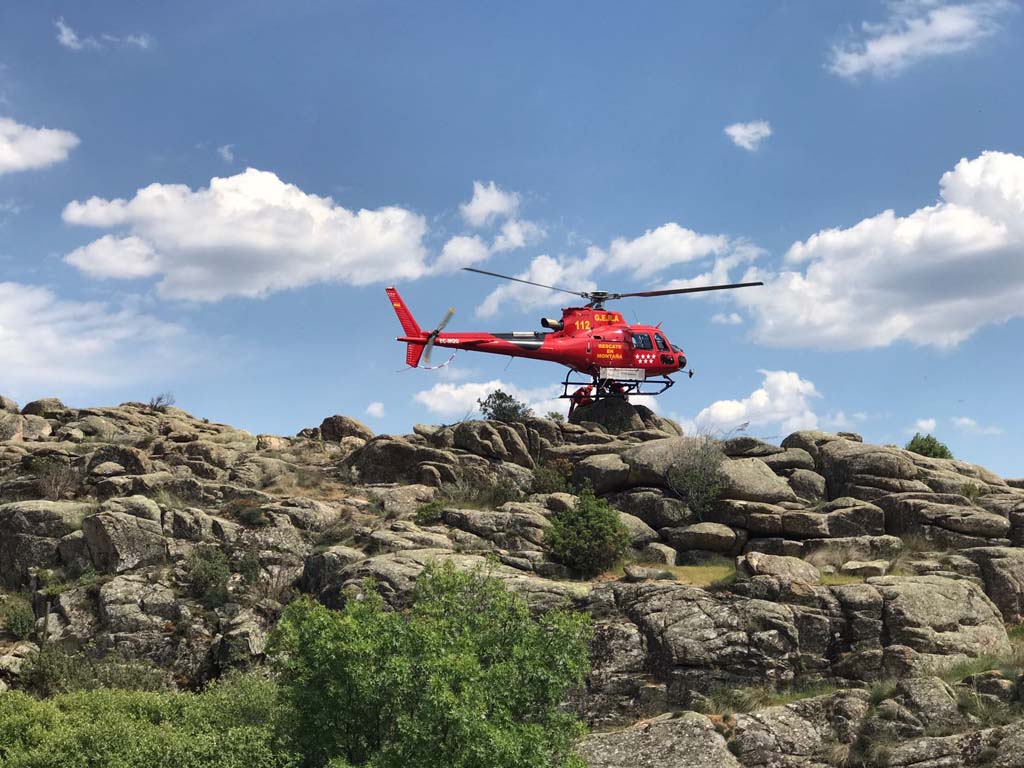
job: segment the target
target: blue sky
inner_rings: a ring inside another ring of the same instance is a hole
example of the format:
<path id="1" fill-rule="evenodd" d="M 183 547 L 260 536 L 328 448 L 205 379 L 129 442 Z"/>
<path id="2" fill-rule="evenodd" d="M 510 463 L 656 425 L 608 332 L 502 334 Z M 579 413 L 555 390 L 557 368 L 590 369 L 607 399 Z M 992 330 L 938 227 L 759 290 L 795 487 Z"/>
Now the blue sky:
<path id="1" fill-rule="evenodd" d="M 464 264 L 578 287 L 629 290 L 756 277 L 769 284 L 740 295 L 623 301 L 615 308 L 646 323 L 661 321 L 698 373 L 658 400 L 658 410 L 695 426 L 778 438 L 797 427 L 852 428 L 872 441 L 902 443 L 922 425 L 964 457 L 1009 475 L 1024 476 L 1024 416 L 1019 408 L 1024 292 L 1024 13 L 1010 0 L 852 3 L 454 3 L 332 2 L 179 4 L 12 2 L 0 6 L 0 392 L 25 400 L 54 394 L 74 405 L 107 404 L 172 391 L 182 408 L 259 432 L 292 433 L 338 411 L 361 418 L 379 431 L 406 432 L 414 422 L 457 421 L 496 380 L 546 411 L 559 368 L 462 352 L 446 370 L 401 372 L 404 354 L 383 288 L 394 281 L 426 328 L 455 306 L 451 330 L 531 330 L 561 305 L 558 297 L 510 288 L 457 269 Z"/>

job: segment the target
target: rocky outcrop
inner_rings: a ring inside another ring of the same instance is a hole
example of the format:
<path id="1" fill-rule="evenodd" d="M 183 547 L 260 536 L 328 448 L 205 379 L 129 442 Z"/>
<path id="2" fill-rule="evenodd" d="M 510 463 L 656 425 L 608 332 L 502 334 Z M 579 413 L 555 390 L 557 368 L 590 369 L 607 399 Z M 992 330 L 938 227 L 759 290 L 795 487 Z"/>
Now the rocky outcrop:
<path id="1" fill-rule="evenodd" d="M 870 445 L 851 433 L 797 432 L 776 445 L 744 435 L 716 443 L 682 435 L 675 423 L 618 400 L 575 411 L 572 424 L 534 418 L 515 423 L 472 421 L 442 428 L 418 424 L 410 435 L 375 435 L 358 421 L 338 415 L 294 438 L 257 435 L 134 402 L 114 408 L 74 409 L 54 401 L 37 401 L 24 409 L 0 397 L 0 586 L 31 594 L 38 628 L 21 646 L 0 633 L 0 687 L 21 685 L 17 671 L 44 641 L 94 654 L 118 653 L 159 663 L 177 684 L 196 686 L 231 667 L 260 664 L 281 606 L 302 591 L 335 608 L 373 587 L 397 610 L 408 605 L 418 577 L 430 562 L 492 573 L 539 613 L 558 606 L 591 614 L 591 672 L 565 704 L 596 730 L 582 742 L 581 753 L 593 766 L 731 765 L 814 768 L 831 764 L 932 766 L 1013 765 L 1023 743 L 1015 726 L 982 727 L 983 708 L 1024 701 L 1018 677 L 982 667 L 1009 664 L 1024 611 L 1024 490 L 974 465 Z M 577 502 L 560 484 L 589 485 L 617 509 L 632 544 L 626 562 L 590 582 L 575 581 L 545 546 L 551 515 Z M 679 472 L 708 448 L 722 463 L 707 477 L 720 482 L 717 499 L 692 498 Z M 211 598 L 192 572 L 201 554 L 214 555 L 227 580 Z M 839 690 L 808 697 L 805 688 L 831 685 Z M 975 672 L 959 682 L 952 674 L 959 663 Z"/>

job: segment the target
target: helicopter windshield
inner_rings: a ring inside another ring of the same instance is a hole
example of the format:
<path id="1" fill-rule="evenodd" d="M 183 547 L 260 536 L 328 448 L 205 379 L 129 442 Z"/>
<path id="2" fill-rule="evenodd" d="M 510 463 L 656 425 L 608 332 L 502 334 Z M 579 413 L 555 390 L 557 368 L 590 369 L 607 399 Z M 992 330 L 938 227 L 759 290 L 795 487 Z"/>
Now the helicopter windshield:
<path id="1" fill-rule="evenodd" d="M 671 346 L 672 350 L 676 353 L 682 353 L 682 350 L 677 346 L 673 344 L 671 344 Z"/>
<path id="2" fill-rule="evenodd" d="M 663 337 L 659 334 L 655 334 L 654 338 L 658 348 L 662 352 L 668 352 L 669 348 Z"/>

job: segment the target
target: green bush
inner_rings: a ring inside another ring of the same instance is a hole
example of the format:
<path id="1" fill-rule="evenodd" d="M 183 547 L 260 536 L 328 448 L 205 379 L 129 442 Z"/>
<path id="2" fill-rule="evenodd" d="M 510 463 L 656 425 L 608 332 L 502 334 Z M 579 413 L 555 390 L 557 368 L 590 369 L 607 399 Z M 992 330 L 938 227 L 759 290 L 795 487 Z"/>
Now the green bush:
<path id="1" fill-rule="evenodd" d="M 9 597 L 2 609 L 3 625 L 9 633 L 19 640 L 23 640 L 29 637 L 34 630 L 36 618 L 32 606 L 25 600 L 15 597 Z"/>
<path id="2" fill-rule="evenodd" d="M 435 498 L 430 501 L 418 507 L 415 514 L 415 520 L 418 525 L 434 525 L 441 522 L 445 506 L 443 500 L 439 498 Z"/>
<path id="3" fill-rule="evenodd" d="M 569 492 L 571 487 L 570 480 L 573 467 L 572 462 L 565 458 L 555 458 L 537 466 L 534 470 L 534 477 L 531 489 L 532 493 L 546 493 Z"/>
<path id="4" fill-rule="evenodd" d="M 509 422 L 523 421 L 533 415 L 532 410 L 528 406 L 502 390 L 498 389 L 488 395 L 485 399 L 477 401 L 481 412 L 486 419 Z"/>
<path id="5" fill-rule="evenodd" d="M 95 768 L 99 766 L 165 768 L 299 768 L 300 760 L 282 748 L 278 736 L 279 720 L 285 717 L 273 682 L 253 676 L 231 678 L 197 694 L 185 693 L 96 690 L 59 695 L 43 702 L 16 690 L 0 695 L 0 764 L 8 768 Z"/>
<path id="6" fill-rule="evenodd" d="M 258 551 L 252 548 L 248 548 L 241 556 L 238 561 L 237 567 L 237 571 L 247 585 L 255 584 L 258 580 L 262 572 L 262 566 L 260 560 Z"/>
<path id="7" fill-rule="evenodd" d="M 700 435 L 684 442 L 667 474 L 666 480 L 669 487 L 682 498 L 686 500 L 688 506 L 698 520 L 703 520 L 705 515 L 709 512 L 723 489 L 724 484 L 721 468 L 725 458 L 720 443 L 708 435 Z"/>
<path id="8" fill-rule="evenodd" d="M 923 456 L 942 459 L 954 459 L 953 455 L 947 446 L 930 434 L 923 435 L 916 433 L 905 445 L 905 449 Z"/>
<path id="9" fill-rule="evenodd" d="M 427 567 L 418 579 L 409 611 L 388 610 L 370 584 L 340 612 L 332 611 L 305 597 L 287 607 L 271 642 L 283 696 L 293 719 L 293 748 L 311 766 L 369 765 L 378 768 L 546 768 L 582 766 L 572 749 L 583 728 L 560 706 L 569 688 L 580 683 L 588 669 L 588 623 L 584 615 L 555 611 L 534 618 L 523 600 L 485 573 L 460 573 L 450 565 Z"/>
<path id="10" fill-rule="evenodd" d="M 215 545 L 198 545 L 190 554 L 187 564 L 187 568 L 193 594 L 207 608 L 219 607 L 228 601 L 228 583 L 231 573 L 226 554 Z"/>
<path id="11" fill-rule="evenodd" d="M 438 490 L 440 498 L 455 505 L 489 509 L 496 508 L 507 502 L 520 500 L 523 495 L 517 485 L 507 478 L 495 478 L 485 474 L 472 474 L 466 473 L 455 482 L 443 484 Z"/>
<path id="12" fill-rule="evenodd" d="M 575 507 L 554 513 L 550 519 L 552 524 L 545 532 L 545 540 L 553 557 L 581 577 L 591 578 L 613 566 L 624 554 L 630 543 L 630 534 L 620 519 L 618 512 L 602 499 L 597 498 L 588 486 L 581 490 Z"/>
<path id="13" fill-rule="evenodd" d="M 47 645 L 29 661 L 22 676 L 27 689 L 41 696 L 52 696 L 71 692 L 104 689 L 147 691 L 159 691 L 167 688 L 167 674 L 149 660 L 129 659 L 115 652 L 101 658 L 95 658 L 81 652 L 71 653 L 56 645 Z"/>

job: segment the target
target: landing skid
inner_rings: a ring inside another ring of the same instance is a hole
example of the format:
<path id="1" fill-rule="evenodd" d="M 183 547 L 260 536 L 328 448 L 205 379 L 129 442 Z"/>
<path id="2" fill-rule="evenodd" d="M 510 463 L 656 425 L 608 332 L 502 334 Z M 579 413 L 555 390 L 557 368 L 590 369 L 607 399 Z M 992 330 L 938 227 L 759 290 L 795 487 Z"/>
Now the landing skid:
<path id="1" fill-rule="evenodd" d="M 572 398 L 573 394 L 579 387 L 588 385 L 593 387 L 589 397 L 595 400 L 613 397 L 627 397 L 631 395 L 656 396 L 663 393 L 674 385 L 674 381 L 667 375 L 655 378 L 649 378 L 642 381 L 615 379 L 602 379 L 597 376 L 588 377 L 575 371 L 569 371 L 563 382 L 563 393 L 560 398 Z"/>

